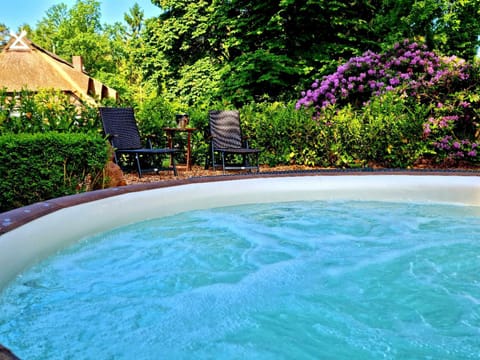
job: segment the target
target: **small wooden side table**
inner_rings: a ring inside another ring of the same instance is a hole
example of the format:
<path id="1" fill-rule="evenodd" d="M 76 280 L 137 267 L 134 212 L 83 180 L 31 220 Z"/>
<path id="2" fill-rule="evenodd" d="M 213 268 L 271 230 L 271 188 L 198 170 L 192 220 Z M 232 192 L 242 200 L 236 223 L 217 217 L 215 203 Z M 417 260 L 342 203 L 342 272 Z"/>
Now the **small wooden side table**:
<path id="1" fill-rule="evenodd" d="M 197 130 L 197 128 L 181 127 L 167 127 L 163 129 L 165 131 L 167 135 L 168 145 L 170 148 L 174 148 L 173 147 L 174 136 L 176 132 L 186 132 L 187 134 L 187 152 L 186 157 L 187 167 L 187 171 L 191 171 L 192 164 L 191 159 L 191 133 Z"/>

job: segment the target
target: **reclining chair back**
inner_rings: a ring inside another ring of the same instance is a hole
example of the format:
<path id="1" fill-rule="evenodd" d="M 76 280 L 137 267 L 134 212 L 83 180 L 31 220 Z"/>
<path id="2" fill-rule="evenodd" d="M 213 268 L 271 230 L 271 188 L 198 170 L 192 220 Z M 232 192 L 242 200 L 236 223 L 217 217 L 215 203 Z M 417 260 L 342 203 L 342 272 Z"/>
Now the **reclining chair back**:
<path id="1" fill-rule="evenodd" d="M 110 140 L 114 148 L 119 150 L 134 149 L 138 149 L 142 148 L 141 140 L 138 128 L 136 122 L 133 109 L 131 108 L 114 108 L 104 107 L 99 109 L 103 122 L 104 132 L 111 137 Z"/>
<path id="2" fill-rule="evenodd" d="M 213 145 L 215 149 L 229 149 L 242 148 L 243 146 L 242 135 L 240 125 L 240 121 L 239 112 L 234 110 L 227 110 L 223 111 L 210 111 L 210 133 L 212 137 Z"/>

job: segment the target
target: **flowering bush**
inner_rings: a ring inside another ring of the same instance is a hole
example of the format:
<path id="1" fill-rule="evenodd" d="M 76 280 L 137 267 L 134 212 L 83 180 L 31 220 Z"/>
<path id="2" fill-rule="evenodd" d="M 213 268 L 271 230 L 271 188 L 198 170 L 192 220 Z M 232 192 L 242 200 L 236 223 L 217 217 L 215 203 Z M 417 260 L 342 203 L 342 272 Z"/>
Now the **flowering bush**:
<path id="1" fill-rule="evenodd" d="M 448 86 L 451 91 L 458 80 L 467 80 L 470 76 L 469 71 L 470 67 L 464 60 L 454 57 L 440 57 L 430 51 L 423 45 L 406 40 L 401 44 L 396 44 L 392 51 L 381 54 L 377 54 L 371 51 L 367 51 L 361 56 L 352 58 L 344 64 L 340 65 L 335 73 L 326 76 L 321 80 L 314 80 L 310 90 L 302 93 L 302 97 L 297 103 L 296 108 L 313 106 L 318 109 L 334 104 L 340 105 L 348 103 L 360 106 L 364 105 L 373 95 L 377 96 L 385 92 L 400 88 L 409 95 L 416 95 L 422 91 L 433 86 Z"/>
<path id="2" fill-rule="evenodd" d="M 464 160 L 471 162 L 475 162 L 479 160 L 479 154 L 477 150 L 478 145 L 478 118 L 476 111 L 478 104 L 459 99 L 465 98 L 465 92 L 454 93 L 451 99 L 446 99 L 445 103 L 439 101 L 431 111 L 431 115 L 423 125 L 423 135 L 425 140 L 430 141 L 439 159 Z"/>
<path id="3" fill-rule="evenodd" d="M 480 157 L 476 149 L 478 145 L 478 110 L 480 106 L 478 78 L 478 67 L 472 66 L 456 56 L 446 57 L 440 56 L 429 50 L 423 45 L 405 40 L 400 44 L 396 44 L 391 51 L 380 54 L 368 51 L 361 56 L 352 58 L 338 67 L 336 72 L 313 82 L 310 89 L 304 92 L 296 104 L 296 109 L 314 107 L 316 119 L 323 117 L 326 109 L 333 106 L 338 109 L 348 104 L 359 111 L 365 111 L 372 100 L 388 92 L 394 92 L 402 97 L 408 97 L 418 103 L 430 106 L 430 110 L 423 122 L 423 141 L 429 145 L 429 152 L 438 162 L 447 159 L 461 159 L 471 161 L 478 161 Z"/>

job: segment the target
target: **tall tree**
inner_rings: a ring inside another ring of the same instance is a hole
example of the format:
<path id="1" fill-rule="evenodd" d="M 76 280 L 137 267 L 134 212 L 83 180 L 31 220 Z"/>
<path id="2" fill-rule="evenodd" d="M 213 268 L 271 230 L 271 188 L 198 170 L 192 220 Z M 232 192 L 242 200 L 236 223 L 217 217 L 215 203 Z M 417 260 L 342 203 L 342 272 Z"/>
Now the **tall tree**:
<path id="1" fill-rule="evenodd" d="M 154 88 L 166 98 L 185 103 L 198 103 L 199 99 L 216 100 L 229 100 L 236 104 L 261 99 L 270 100 L 296 98 L 300 90 L 314 79 L 333 71 L 338 64 L 367 50 L 378 51 L 406 38 L 411 38 L 426 42 L 434 50 L 471 59 L 479 46 L 480 22 L 480 0 L 263 0 L 151 0 L 163 10 L 158 18 L 146 19 L 136 3 L 125 16 L 126 24 L 101 25 L 99 0 L 77 0 L 72 9 L 63 4 L 52 6 L 35 30 L 32 39 L 49 50 L 67 59 L 74 55 L 83 55 L 86 70 L 108 84 L 134 96 Z"/>
<path id="2" fill-rule="evenodd" d="M 131 103 L 135 97 L 144 97 L 144 83 L 149 84 L 144 81 L 142 69 L 136 64 L 142 62 L 145 53 L 141 34 L 145 24 L 144 14 L 136 2 L 124 17 L 126 24 L 119 22 L 112 24 L 101 24 L 100 2 L 96 0 L 79 0 L 70 8 L 62 3 L 51 7 L 38 25 L 30 38 L 41 46 L 67 60 L 73 55 L 82 55 L 84 62 L 84 67 L 87 72 L 96 78 L 119 91 L 123 101 Z"/>
<path id="3" fill-rule="evenodd" d="M 469 60 L 473 59 L 480 44 L 480 0 L 384 0 L 378 2 L 377 13 L 373 26 L 380 42 L 384 43 L 386 47 L 403 38 L 409 38 L 422 40 L 432 49 L 439 51 L 447 55 L 455 55 Z"/>
<path id="4" fill-rule="evenodd" d="M 8 38 L 8 29 L 5 24 L 1 23 L 0 24 L 0 50 L 5 46 L 8 41 L 7 36 Z"/>
<path id="5" fill-rule="evenodd" d="M 137 99 L 139 102 L 148 96 L 145 92 L 145 87 L 148 87 L 148 82 L 144 81 L 142 69 L 137 64 L 142 63 L 145 52 L 141 34 L 144 28 L 145 24 L 144 12 L 140 9 L 139 5 L 135 3 L 124 16 L 127 26 L 117 23 L 112 26 L 105 26 L 104 30 L 110 40 L 112 52 L 111 56 L 116 65 L 117 72 L 108 78 L 108 82 L 117 88 L 122 89 L 124 97 L 131 99 Z"/>
<path id="6" fill-rule="evenodd" d="M 480 44 L 480 0 L 436 0 L 440 7 L 440 15 L 432 19 L 431 24 L 434 34 L 432 43 L 432 47 L 439 50 L 448 55 L 455 55 L 469 60 L 473 59 Z"/>
<path id="7" fill-rule="evenodd" d="M 107 36 L 103 34 L 100 19 L 100 2 L 96 0 L 78 0 L 70 9 L 64 4 L 54 5 L 48 10 L 46 15 L 38 24 L 32 36 L 32 40 L 48 50 L 68 60 L 74 55 L 81 55 L 84 60 L 84 65 L 86 70 L 91 73 L 95 73 L 99 71 L 115 72 L 115 68 L 110 55 L 110 44 Z"/>
<path id="8" fill-rule="evenodd" d="M 222 1 L 218 0 L 152 0 L 165 10 L 156 25 L 149 30 L 147 41 L 150 45 L 151 61 L 145 65 L 149 74 L 158 79 L 159 84 L 169 84 L 166 80 L 174 78 L 181 82 L 180 75 L 184 66 L 192 67 L 199 59 L 208 59 L 222 79 L 219 83 L 219 94 L 238 103 L 266 97 L 272 99 L 297 95 L 293 85 L 319 71 L 331 71 L 341 57 L 347 58 L 374 44 L 369 26 L 376 10 L 369 0 L 360 0 L 347 2 L 335 0 L 267 0 L 260 2 L 245 0 Z"/>

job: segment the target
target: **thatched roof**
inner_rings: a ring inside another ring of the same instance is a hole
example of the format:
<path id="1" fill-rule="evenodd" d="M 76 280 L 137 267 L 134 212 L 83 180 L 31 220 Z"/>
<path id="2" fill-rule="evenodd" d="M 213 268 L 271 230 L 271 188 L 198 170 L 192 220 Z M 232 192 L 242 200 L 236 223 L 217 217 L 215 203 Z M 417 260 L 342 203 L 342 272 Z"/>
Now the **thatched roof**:
<path id="1" fill-rule="evenodd" d="M 92 78 L 83 71 L 81 57 L 73 57 L 72 64 L 40 47 L 25 37 L 26 33 L 22 32 L 19 36 L 12 34 L 11 39 L 0 53 L 0 88 L 6 88 L 7 92 L 16 92 L 27 89 L 34 91 L 41 89 L 54 89 L 70 93 L 78 98 L 90 102 L 95 99 L 112 98 L 117 99 L 117 92 Z"/>

